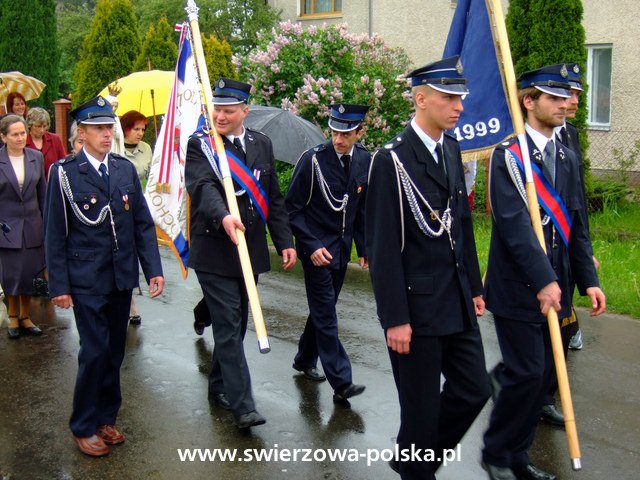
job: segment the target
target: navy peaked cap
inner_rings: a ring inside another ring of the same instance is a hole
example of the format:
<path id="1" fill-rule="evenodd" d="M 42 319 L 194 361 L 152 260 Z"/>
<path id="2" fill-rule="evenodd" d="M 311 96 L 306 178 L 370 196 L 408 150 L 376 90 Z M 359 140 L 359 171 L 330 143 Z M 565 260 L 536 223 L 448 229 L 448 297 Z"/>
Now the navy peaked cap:
<path id="1" fill-rule="evenodd" d="M 214 87 L 212 103 L 215 104 L 225 104 L 230 105 L 243 103 L 247 103 L 250 95 L 251 87 L 249 84 L 235 80 L 224 78 L 220 78 L 216 83 Z"/>
<path id="2" fill-rule="evenodd" d="M 333 130 L 341 132 L 346 132 L 356 129 L 364 119 L 370 107 L 363 105 L 349 104 L 341 103 L 341 104 L 330 105 L 330 117 L 328 123 L 329 127 Z"/>
<path id="3" fill-rule="evenodd" d="M 557 64 L 545 66 L 538 69 L 526 72 L 520 75 L 519 79 L 522 89 L 533 87 L 545 93 L 555 96 L 565 98 L 571 97 L 570 90 L 568 67 L 567 64 Z"/>
<path id="4" fill-rule="evenodd" d="M 115 124 L 116 122 L 112 106 L 103 96 L 96 96 L 70 112 L 70 114 L 78 124 Z"/>
<path id="5" fill-rule="evenodd" d="M 412 87 L 423 85 L 427 85 L 439 91 L 446 93 L 460 95 L 467 95 L 469 91 L 466 85 L 467 79 L 462 76 L 463 68 L 458 54 L 429 64 L 419 68 L 407 74 L 407 78 L 410 78 Z"/>

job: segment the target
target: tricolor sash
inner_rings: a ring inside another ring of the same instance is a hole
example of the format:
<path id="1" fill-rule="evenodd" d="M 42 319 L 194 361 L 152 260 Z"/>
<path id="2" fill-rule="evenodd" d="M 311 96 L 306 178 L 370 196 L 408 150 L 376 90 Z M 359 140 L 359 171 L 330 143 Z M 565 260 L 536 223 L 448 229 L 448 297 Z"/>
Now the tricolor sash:
<path id="1" fill-rule="evenodd" d="M 543 173 L 535 162 L 530 162 L 538 201 L 541 206 L 553 222 L 565 245 L 568 248 L 572 222 L 567 209 L 563 201 L 557 192 L 544 176 Z M 518 143 L 512 143 L 507 149 L 516 160 L 519 168 L 524 173 L 524 164 L 522 160 L 522 155 L 520 147 Z"/>
<path id="2" fill-rule="evenodd" d="M 230 171 L 233 179 L 247 194 L 263 220 L 266 224 L 268 215 L 269 203 L 268 198 L 260 183 L 252 171 L 248 168 L 244 162 L 228 149 L 225 149 Z M 204 138 L 214 154 L 214 157 L 219 167 L 219 159 L 215 147 L 209 135 L 205 134 L 200 137 Z"/>

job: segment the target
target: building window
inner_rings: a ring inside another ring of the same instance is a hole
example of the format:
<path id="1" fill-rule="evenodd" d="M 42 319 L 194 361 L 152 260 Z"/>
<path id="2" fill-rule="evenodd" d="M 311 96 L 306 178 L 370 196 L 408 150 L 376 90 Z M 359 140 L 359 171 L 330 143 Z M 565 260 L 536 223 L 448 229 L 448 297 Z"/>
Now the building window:
<path id="1" fill-rule="evenodd" d="M 342 14 L 342 0 L 301 0 L 301 16 L 321 16 Z"/>
<path id="2" fill-rule="evenodd" d="M 593 46 L 587 46 L 588 52 L 587 74 L 588 74 L 587 82 L 589 86 L 588 97 L 588 123 L 590 127 L 601 128 L 606 128 L 610 127 L 611 119 L 611 95 L 612 73 L 612 45 L 595 45 Z"/>

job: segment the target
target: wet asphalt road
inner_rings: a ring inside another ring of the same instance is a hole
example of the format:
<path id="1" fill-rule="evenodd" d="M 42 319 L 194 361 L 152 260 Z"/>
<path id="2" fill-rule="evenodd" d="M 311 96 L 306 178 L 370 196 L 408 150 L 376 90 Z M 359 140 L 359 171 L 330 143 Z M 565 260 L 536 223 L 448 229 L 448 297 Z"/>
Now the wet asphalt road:
<path id="1" fill-rule="evenodd" d="M 136 296 L 143 319 L 141 327 L 130 327 L 122 374 L 123 404 L 118 421 L 127 438 L 125 445 L 113 447 L 110 456 L 96 460 L 82 455 L 73 443 L 67 426 L 76 371 L 78 342 L 72 312 L 57 310 L 41 298 L 32 300 L 33 319 L 45 332 L 43 336 L 12 341 L 0 334 L 0 479 L 264 479 L 399 479 L 382 460 L 367 466 L 364 457 L 357 462 L 305 461 L 250 462 L 180 461 L 179 448 L 279 449 L 353 449 L 392 449 L 399 419 L 397 398 L 367 276 L 350 270 L 339 303 L 341 338 L 353 362 L 354 382 L 366 384 L 367 390 L 349 406 L 333 404 L 329 384 L 305 381 L 291 367 L 298 337 L 303 328 L 307 310 L 301 271 L 285 274 L 278 271 L 261 276 L 259 290 L 272 349 L 271 354 L 259 354 L 253 331 L 248 333 L 245 343 L 258 410 L 268 419 L 267 424 L 243 433 L 234 427 L 230 414 L 207 401 L 207 377 L 213 340 L 209 328 L 201 338 L 193 333 L 191 311 L 201 295 L 194 273 L 184 282 L 169 251 L 162 249 L 167 285 L 161 299 Z M 540 424 L 532 457 L 539 466 L 557 474 L 560 480 L 637 479 L 640 450 L 640 365 L 640 320 L 610 315 L 594 319 L 579 311 L 585 342 L 584 350 L 570 353 L 568 363 L 582 454 L 583 471 L 571 472 L 564 431 Z M 462 442 L 461 460 L 439 471 L 439 480 L 466 480 L 487 478 L 478 463 L 482 436 L 491 407 L 491 400 Z M 499 351 L 490 317 L 481 321 L 488 368 L 499 362 Z"/>

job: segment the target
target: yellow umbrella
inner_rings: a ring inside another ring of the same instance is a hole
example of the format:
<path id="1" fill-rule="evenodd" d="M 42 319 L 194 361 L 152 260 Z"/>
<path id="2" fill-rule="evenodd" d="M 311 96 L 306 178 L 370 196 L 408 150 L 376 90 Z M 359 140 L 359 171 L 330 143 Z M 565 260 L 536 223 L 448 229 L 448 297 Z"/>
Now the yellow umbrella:
<path id="1" fill-rule="evenodd" d="M 17 71 L 0 73 L 0 103 L 4 104 L 9 93 L 14 92 L 20 93 L 27 101 L 38 98 L 46 85 L 42 81 L 38 80 L 33 77 L 25 75 Z"/>
<path id="2" fill-rule="evenodd" d="M 131 110 L 135 110 L 140 112 L 148 118 L 154 115 L 160 115 L 165 113 L 170 92 L 174 77 L 174 71 L 151 70 L 147 71 L 136 72 L 112 82 L 110 86 L 115 87 L 122 90 L 117 96 L 118 102 L 117 114 L 122 115 Z M 109 95 L 109 86 L 106 86 L 99 94 L 103 96 Z"/>

